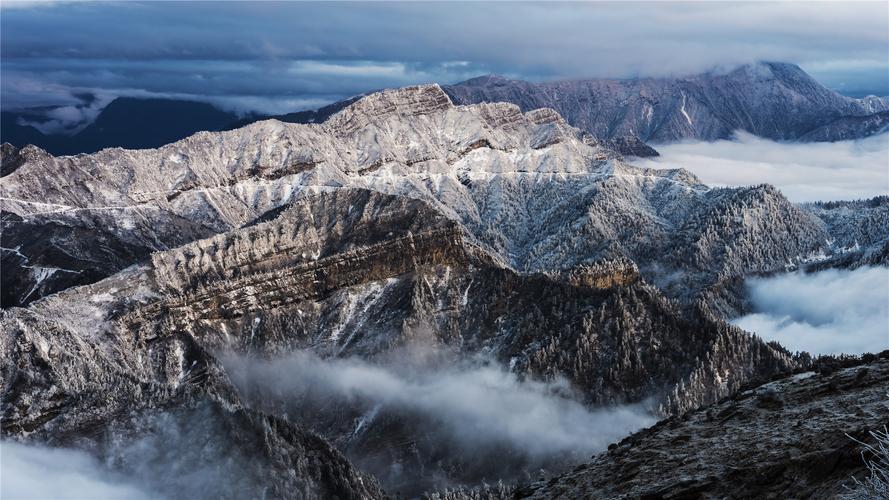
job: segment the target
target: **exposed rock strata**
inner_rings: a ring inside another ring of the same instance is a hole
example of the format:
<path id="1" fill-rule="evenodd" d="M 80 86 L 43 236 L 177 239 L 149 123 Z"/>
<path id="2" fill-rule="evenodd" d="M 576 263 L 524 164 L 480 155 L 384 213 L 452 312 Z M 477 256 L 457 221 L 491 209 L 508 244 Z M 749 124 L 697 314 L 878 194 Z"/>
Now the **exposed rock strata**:
<path id="1" fill-rule="evenodd" d="M 144 269 L 134 268 L 91 286 L 75 289 L 24 309 L 15 308 L 1 313 L 0 370 L 3 380 L 2 438 L 87 449 L 126 474 L 156 476 L 143 478 L 164 493 L 174 497 L 198 495 L 238 498 L 264 490 L 274 497 L 301 498 L 374 498 L 383 496 L 375 481 L 355 470 L 342 455 L 321 438 L 299 426 L 243 407 L 218 362 L 190 336 L 180 332 L 161 332 L 149 337 L 117 326 L 113 317 L 122 310 L 137 310 L 156 298 Z M 177 469 L 195 482 L 168 476 L 167 466 Z M 216 480 L 202 481 L 204 475 L 214 476 Z"/>

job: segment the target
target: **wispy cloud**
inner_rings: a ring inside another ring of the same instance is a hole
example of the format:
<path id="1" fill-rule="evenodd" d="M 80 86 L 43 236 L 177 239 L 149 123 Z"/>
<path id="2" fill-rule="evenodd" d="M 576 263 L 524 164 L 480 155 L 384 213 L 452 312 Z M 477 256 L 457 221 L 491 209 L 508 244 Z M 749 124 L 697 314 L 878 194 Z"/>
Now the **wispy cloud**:
<path id="1" fill-rule="evenodd" d="M 709 185 L 734 186 L 767 183 L 775 185 L 790 199 L 796 202 L 857 199 L 889 194 L 889 133 L 861 140 L 811 144 L 783 143 L 762 139 L 747 133 L 739 132 L 734 140 L 723 140 L 712 142 L 694 141 L 658 146 L 661 157 L 634 161 L 638 165 L 659 168 L 687 168 Z"/>
<path id="2" fill-rule="evenodd" d="M 349 449 L 351 441 L 359 442 L 383 431 L 388 437 L 398 435 L 405 439 L 431 439 L 440 459 L 462 460 L 476 469 L 473 473 L 483 477 L 514 478 L 523 468 L 532 471 L 553 463 L 567 464 L 584 459 L 639 428 L 652 424 L 657 419 L 641 405 L 590 408 L 581 403 L 582 397 L 574 392 L 565 380 L 541 381 L 523 379 L 492 362 L 482 359 L 461 362 L 421 349 L 417 351 L 398 351 L 385 359 L 371 362 L 356 358 L 323 359 L 307 352 L 297 352 L 271 361 L 232 356 L 225 360 L 226 369 L 247 399 L 267 410 L 283 412 L 302 421 L 304 425 L 326 427 L 334 414 L 345 420 L 351 440 L 340 436 L 339 442 Z M 379 463 L 379 450 L 350 450 L 350 458 L 385 478 L 392 475 L 393 463 Z M 460 482 L 459 467 L 452 477 L 443 477 L 444 484 Z M 434 473 L 404 470 L 406 476 Z M 426 467 L 433 467 L 434 459 L 426 455 Z M 406 477 L 398 481 L 423 481 L 418 477 Z"/>
<path id="3" fill-rule="evenodd" d="M 792 351 L 805 351 L 815 354 L 828 354 L 878 352 L 889 348 L 889 268 L 876 267 L 853 270 L 828 270 L 812 274 L 794 273 L 770 278 L 749 280 L 748 288 L 754 312 L 735 320 L 735 324 L 768 340 L 775 340 Z"/>
<path id="4" fill-rule="evenodd" d="M 638 407 L 620 407 L 591 410 L 583 405 L 565 380 L 546 382 L 520 378 L 495 364 L 485 364 L 412 367 L 408 364 L 375 364 L 356 358 L 326 360 L 306 352 L 297 352 L 285 357 L 269 361 L 229 360 L 226 364 L 242 387 L 256 389 L 269 385 L 295 398 L 309 391 L 318 391 L 330 398 L 356 401 L 370 408 L 381 405 L 417 413 L 447 430 L 452 438 L 474 448 L 488 444 L 507 442 L 529 455 L 541 455 L 571 452 L 584 454 L 603 449 L 607 444 L 653 421 L 653 417 Z"/>

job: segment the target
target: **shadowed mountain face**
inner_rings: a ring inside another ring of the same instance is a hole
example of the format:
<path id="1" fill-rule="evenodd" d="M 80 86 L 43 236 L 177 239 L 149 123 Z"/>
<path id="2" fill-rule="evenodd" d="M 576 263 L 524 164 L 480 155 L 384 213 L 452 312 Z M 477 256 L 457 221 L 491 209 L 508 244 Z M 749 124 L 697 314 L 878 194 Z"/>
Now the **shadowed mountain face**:
<path id="1" fill-rule="evenodd" d="M 209 131 L 222 130 L 239 119 L 237 115 L 223 111 L 210 104 L 186 101 L 163 99 L 146 99 L 121 97 L 112 101 L 100 112 L 95 121 L 74 135 L 45 135 L 32 126 L 20 123 L 21 115 L 13 112 L 2 112 L 3 141 L 21 147 L 31 143 L 55 155 L 70 155 L 82 153 L 92 153 L 108 147 L 121 147 L 129 149 L 138 149 L 158 147 L 175 141 L 199 131 Z"/>
<path id="2" fill-rule="evenodd" d="M 821 85 L 796 65 L 783 63 L 760 63 L 741 67 L 725 74 L 705 74 L 683 78 L 637 79 L 623 80 L 599 79 L 536 83 L 486 76 L 443 88 L 457 104 L 484 102 L 513 102 L 525 110 L 547 107 L 555 109 L 571 124 L 601 138 L 610 138 L 634 135 L 647 142 L 665 143 L 688 139 L 712 140 L 729 138 L 735 130 L 743 130 L 761 137 L 777 140 L 819 141 L 866 137 L 886 129 L 884 117 L 867 118 L 889 108 L 889 98 L 852 99 L 841 95 Z"/>
<path id="3" fill-rule="evenodd" d="M 746 276 L 808 266 L 885 262 L 886 234 L 871 225 L 886 219 L 887 204 L 795 206 L 772 187 L 709 188 L 687 171 L 635 168 L 605 142 L 571 126 L 552 108 L 527 111 L 508 103 L 455 105 L 438 85 L 377 92 L 356 101 L 319 124 L 301 125 L 267 120 L 229 131 L 200 133 L 154 150 L 106 149 L 94 154 L 58 158 L 35 147 L 2 147 L 2 270 L 5 307 L 0 313 L 0 370 L 4 375 L 2 437 L 83 447 L 129 474 L 136 463 L 171 463 L 194 478 L 199 457 L 220 461 L 229 447 L 239 451 L 227 464 L 232 497 L 263 484 L 270 496 L 298 498 L 378 498 L 384 494 L 370 471 L 391 494 L 419 495 L 424 491 L 496 481 L 526 481 L 540 469 L 564 472 L 570 458 L 602 450 L 614 437 L 614 418 L 626 417 L 637 428 L 654 415 L 674 415 L 720 400 L 749 381 L 808 366 L 810 358 L 791 354 L 726 323 L 721 316 L 744 307 L 737 288 Z M 583 431 L 584 446 L 546 444 L 553 419 L 523 420 L 530 401 L 572 410 L 579 420 L 560 422 L 561 428 Z M 511 396 L 493 400 L 482 389 L 495 383 Z M 501 401 L 518 420 L 503 432 Z M 156 450 L 182 451 L 158 460 Z M 465 404 L 469 390 L 482 395 Z M 229 484 L 213 482 L 212 494 Z M 319 384 L 300 386 L 306 376 Z"/>

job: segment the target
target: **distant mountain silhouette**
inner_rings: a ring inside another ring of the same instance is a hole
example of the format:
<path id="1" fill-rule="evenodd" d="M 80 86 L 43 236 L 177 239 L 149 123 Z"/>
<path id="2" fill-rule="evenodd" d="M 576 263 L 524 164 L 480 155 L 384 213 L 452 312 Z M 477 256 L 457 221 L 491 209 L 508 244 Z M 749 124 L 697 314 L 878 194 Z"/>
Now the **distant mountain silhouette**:
<path id="1" fill-rule="evenodd" d="M 180 100 L 154 98 L 150 99 L 123 97 L 116 98 L 103 109 L 93 123 L 74 135 L 45 134 L 33 126 L 19 123 L 23 118 L 33 122 L 40 114 L 32 110 L 17 112 L 1 112 L 0 142 L 7 142 L 20 148 L 31 143 L 55 155 L 70 155 L 82 153 L 92 153 L 108 147 L 121 147 L 129 149 L 155 148 L 178 140 L 200 131 L 232 130 L 260 120 L 271 119 L 293 123 L 319 123 L 360 98 L 363 94 L 316 109 L 278 115 L 254 115 L 243 117 L 222 110 L 208 103 Z"/>
<path id="2" fill-rule="evenodd" d="M 224 129 L 240 119 L 236 114 L 221 110 L 211 104 L 179 100 L 120 97 L 114 100 L 103 109 L 93 123 L 74 135 L 45 135 L 32 126 L 18 124 L 21 113 L 11 112 L 2 112 L 2 141 L 18 146 L 34 144 L 56 155 L 63 155 L 94 152 L 109 147 L 122 147 L 130 149 L 154 148 L 175 141 L 199 131 L 215 131 Z"/>
<path id="3" fill-rule="evenodd" d="M 283 122 L 304 124 L 315 123 L 321 123 L 334 114 L 368 94 L 361 94 L 322 107 L 315 110 L 308 110 L 278 115 L 257 115 L 239 120 L 229 125 L 225 130 L 233 130 L 257 121 L 268 119 L 275 119 Z"/>

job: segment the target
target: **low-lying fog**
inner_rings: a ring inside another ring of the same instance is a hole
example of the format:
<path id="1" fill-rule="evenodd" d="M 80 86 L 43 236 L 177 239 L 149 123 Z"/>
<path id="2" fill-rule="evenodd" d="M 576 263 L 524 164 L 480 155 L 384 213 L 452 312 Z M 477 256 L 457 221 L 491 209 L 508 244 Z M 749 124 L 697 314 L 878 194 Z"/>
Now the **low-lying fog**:
<path id="1" fill-rule="evenodd" d="M 60 448 L 50 448 L 37 445 L 26 445 L 4 440 L 0 445 L 0 463 L 2 463 L 2 481 L 0 481 L 0 498 L 21 500 L 30 499 L 36 500 L 57 499 L 81 500 L 85 499 L 98 500 L 148 500 L 156 497 L 156 493 L 149 493 L 146 488 L 131 478 L 112 472 L 96 459 L 84 451 Z"/>
<path id="2" fill-rule="evenodd" d="M 461 361 L 432 354 L 404 350 L 372 363 L 358 358 L 323 359 L 307 352 L 297 352 L 271 361 L 231 356 L 224 364 L 242 393 L 253 405 L 300 421 L 324 434 L 361 467 L 379 477 L 389 490 L 413 495 L 427 489 L 501 479 L 527 479 L 541 468 L 564 467 L 589 460 L 589 456 L 636 430 L 654 423 L 657 419 L 640 404 L 592 409 L 582 404 L 565 380 L 541 381 L 523 379 L 488 360 Z M 410 449 L 406 454 L 397 448 L 404 444 Z"/>
<path id="3" fill-rule="evenodd" d="M 706 184 L 713 186 L 733 186 L 769 183 L 779 188 L 791 201 L 798 202 L 860 199 L 889 194 L 889 132 L 865 139 L 830 143 L 783 143 L 760 138 L 745 132 L 738 132 L 733 140 L 721 140 L 712 142 L 694 141 L 655 146 L 662 156 L 649 159 L 633 159 L 632 164 L 653 168 L 684 168 L 694 173 Z"/>
<path id="4" fill-rule="evenodd" d="M 325 436 L 358 467 L 376 476 L 390 493 L 414 498 L 429 490 L 537 479 L 541 470 L 560 471 L 589 460 L 590 456 L 634 431 L 653 424 L 658 418 L 643 404 L 589 408 L 564 379 L 542 381 L 523 378 L 483 355 L 469 360 L 425 346 L 391 350 L 384 358 L 323 358 L 308 352 L 296 352 L 272 359 L 223 355 L 224 366 L 249 406 L 279 415 Z M 144 435 L 114 443 L 101 461 L 84 451 L 5 442 L 0 443 L 3 478 L 0 498 L 119 499 L 216 497 L 225 493 L 247 492 L 256 487 L 250 459 L 233 450 L 207 448 L 208 442 L 225 442 L 225 428 L 213 425 L 214 415 L 198 408 L 181 414 L 158 414 L 136 425 L 152 430 Z"/>
<path id="5" fill-rule="evenodd" d="M 747 282 L 748 293 L 755 312 L 736 319 L 733 323 L 768 340 L 775 340 L 792 351 L 805 351 L 815 354 L 859 354 L 867 352 L 875 353 L 889 348 L 889 267 L 870 267 L 853 270 L 827 270 L 810 274 L 799 272 L 761 279 L 752 279 Z"/>

